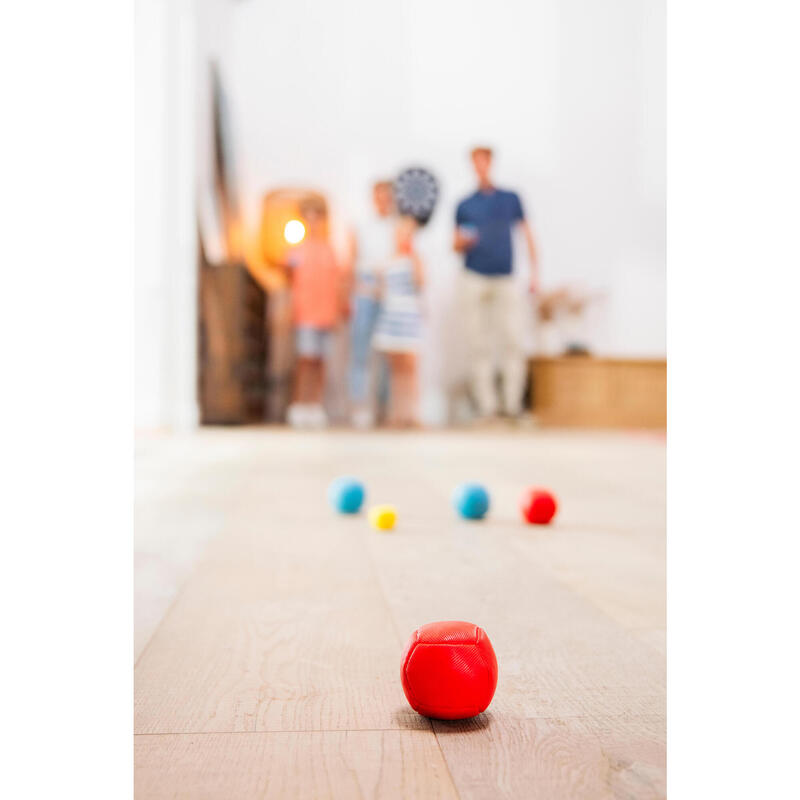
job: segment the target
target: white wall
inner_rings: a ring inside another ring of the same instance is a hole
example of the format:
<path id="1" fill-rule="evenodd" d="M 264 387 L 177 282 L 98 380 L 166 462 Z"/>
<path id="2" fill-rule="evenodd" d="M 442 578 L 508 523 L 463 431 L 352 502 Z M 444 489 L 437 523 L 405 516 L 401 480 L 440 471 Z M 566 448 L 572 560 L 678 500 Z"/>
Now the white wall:
<path id="1" fill-rule="evenodd" d="M 136 106 L 135 153 L 136 228 L 135 233 L 135 402 L 136 423 L 138 427 L 155 427 L 161 424 L 163 413 L 162 388 L 164 352 L 164 342 L 161 275 L 164 232 L 163 218 L 164 204 L 163 175 L 166 158 L 166 144 L 163 129 L 166 99 L 163 84 L 166 73 L 166 17 L 164 6 L 153 0 L 137 0 L 135 9 L 136 41 L 135 102 Z"/>
<path id="2" fill-rule="evenodd" d="M 221 26 L 212 24 L 226 18 L 229 5 L 225 0 L 198 3 L 193 0 L 135 0 L 136 59 L 135 72 L 136 127 L 135 330 L 135 424 L 138 429 L 189 428 L 197 424 L 197 271 L 195 194 L 197 179 L 198 102 L 202 88 L 198 81 L 198 70 L 220 35 Z M 217 20 L 209 20 L 216 10 Z"/>
<path id="3" fill-rule="evenodd" d="M 414 162 L 432 167 L 442 182 L 442 201 L 422 243 L 430 268 L 434 350 L 448 353 L 447 333 L 459 264 L 449 247 L 455 202 L 473 187 L 466 153 L 472 144 L 486 141 L 497 148 L 496 182 L 519 190 L 539 235 L 545 288 L 571 283 L 603 292 L 604 299 L 590 312 L 590 342 L 597 353 L 628 356 L 665 355 L 665 25 L 663 0 L 474 0 L 452 2 L 365 0 L 275 2 L 251 0 L 231 7 L 230 49 L 223 57 L 223 72 L 230 95 L 242 193 L 252 224 L 256 225 L 263 191 L 284 184 L 312 185 L 326 191 L 345 220 L 366 214 L 370 181 Z M 442 357 L 428 361 L 429 382 L 452 366 Z"/>
<path id="4" fill-rule="evenodd" d="M 242 200 L 251 224 L 256 227 L 262 193 L 279 185 L 311 185 L 326 191 L 342 220 L 353 220 L 367 213 L 370 181 L 414 162 L 430 166 L 442 181 L 442 202 L 420 244 L 429 264 L 432 352 L 425 366 L 428 387 L 452 381 L 464 367 L 457 357 L 446 359 L 451 343 L 447 332 L 459 310 L 452 303 L 459 264 L 449 247 L 454 205 L 473 186 L 466 151 L 475 142 L 488 142 L 497 148 L 496 181 L 519 191 L 539 235 L 545 288 L 571 283 L 601 290 L 606 298 L 590 314 L 590 343 L 599 354 L 665 355 L 665 25 L 663 0 L 518 0 L 435 2 L 428 0 L 297 0 L 289 4 L 270 0 L 197 0 L 197 56 L 201 68 L 209 52 L 217 54 L 229 98 Z M 171 419 L 170 397 L 186 397 L 186 379 L 176 393 L 173 379 L 175 356 L 168 357 L 167 300 L 164 231 L 155 178 L 148 187 L 137 162 L 137 188 L 147 189 L 145 224 L 137 223 L 137 420 Z M 156 41 L 137 91 L 162 127 L 176 98 L 164 86 L 164 41 Z M 171 152 L 149 127 L 143 133 L 152 165 L 169 170 Z M 173 4 L 136 0 L 153 15 Z"/>

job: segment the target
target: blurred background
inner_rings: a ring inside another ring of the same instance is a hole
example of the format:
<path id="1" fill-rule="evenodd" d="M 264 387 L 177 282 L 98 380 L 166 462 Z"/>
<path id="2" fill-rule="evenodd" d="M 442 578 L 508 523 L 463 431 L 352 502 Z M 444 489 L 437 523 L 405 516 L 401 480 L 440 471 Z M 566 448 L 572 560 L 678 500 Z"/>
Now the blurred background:
<path id="1" fill-rule="evenodd" d="M 536 243 L 538 292 L 528 292 L 532 267 L 522 231 L 513 230 L 513 269 L 525 357 L 524 416 L 554 426 L 664 428 L 666 420 L 665 241 L 665 12 L 662 0 L 498 0 L 494 3 L 342 0 L 338 3 L 262 0 L 136 0 L 136 423 L 138 430 L 190 429 L 200 424 L 284 423 L 296 393 L 298 353 L 293 294 L 299 274 L 292 252 L 305 253 L 308 200 L 317 200 L 325 211 L 321 237 L 330 245 L 339 271 L 341 300 L 326 348 L 322 403 L 329 425 L 353 425 L 352 338 L 363 232 L 375 222 L 373 184 L 382 180 L 394 183 L 406 168 L 421 167 L 435 179 L 436 199 L 430 219 L 413 232 L 413 251 L 424 266 L 413 422 L 427 426 L 467 425 L 481 416 L 470 380 L 474 357 L 464 333 L 469 313 L 463 301 L 464 256 L 452 249 L 457 205 L 477 188 L 470 152 L 474 146 L 491 146 L 493 182 L 518 194 Z M 386 423 L 394 384 L 385 364 L 369 350 L 369 425 Z"/>

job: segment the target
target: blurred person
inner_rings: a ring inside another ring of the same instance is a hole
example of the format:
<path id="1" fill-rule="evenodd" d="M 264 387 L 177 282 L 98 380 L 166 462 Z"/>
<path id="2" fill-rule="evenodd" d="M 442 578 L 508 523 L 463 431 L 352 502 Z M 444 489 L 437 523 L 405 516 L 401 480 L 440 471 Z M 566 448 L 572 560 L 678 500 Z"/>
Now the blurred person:
<path id="1" fill-rule="evenodd" d="M 395 215 L 392 181 L 380 180 L 373 185 L 372 198 L 375 215 L 359 226 L 354 244 L 354 259 L 356 268 L 351 329 L 351 356 L 349 377 L 353 425 L 358 428 L 368 428 L 374 424 L 373 398 L 369 396 L 371 384 L 371 364 L 373 357 L 372 339 L 380 309 L 379 287 L 378 280 L 380 266 L 386 262 L 394 250 L 394 233 Z"/>
<path id="2" fill-rule="evenodd" d="M 421 291 L 424 281 L 424 268 L 421 260 L 415 252 L 413 238 L 418 225 L 414 217 L 404 216 L 397 219 L 394 230 L 394 253 L 384 264 L 379 273 L 381 306 L 374 337 L 374 346 L 377 351 L 385 354 L 388 362 L 390 378 L 389 423 L 392 427 L 409 427 L 416 424 L 418 398 L 417 355 L 421 339 Z"/>
<path id="3" fill-rule="evenodd" d="M 300 212 L 306 227 L 306 233 L 302 242 L 293 248 L 289 256 L 290 278 L 292 290 L 292 311 L 295 336 L 296 363 L 293 390 L 293 400 L 288 410 L 288 422 L 295 427 L 324 427 L 327 423 L 327 416 L 322 403 L 325 385 L 325 365 L 331 349 L 334 330 L 343 315 L 343 282 L 346 272 L 337 262 L 336 256 L 327 236 L 327 208 L 323 200 L 311 198 L 301 203 Z"/>
<path id="4" fill-rule="evenodd" d="M 494 382 L 493 354 L 498 344 L 501 348 L 502 399 L 504 413 L 512 417 L 520 416 L 526 370 L 523 342 L 524 334 L 523 303 L 512 275 L 512 230 L 517 227 L 523 230 L 530 258 L 531 272 L 529 288 L 532 293 L 538 291 L 538 255 L 532 232 L 525 218 L 520 198 L 515 192 L 497 188 L 490 179 L 493 151 L 487 147 L 475 147 L 470 154 L 478 185 L 476 191 L 457 206 L 454 250 L 465 255 L 464 296 L 466 319 L 466 331 L 471 363 L 470 375 L 472 392 L 481 417 L 489 418 L 497 414 L 498 406 Z"/>

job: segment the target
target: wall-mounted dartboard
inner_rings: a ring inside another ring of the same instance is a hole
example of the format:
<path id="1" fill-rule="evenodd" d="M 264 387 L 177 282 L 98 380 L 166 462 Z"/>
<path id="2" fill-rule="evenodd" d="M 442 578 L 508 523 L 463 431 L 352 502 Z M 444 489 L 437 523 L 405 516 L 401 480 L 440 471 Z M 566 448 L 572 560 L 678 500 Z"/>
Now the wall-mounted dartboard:
<path id="1" fill-rule="evenodd" d="M 438 183 L 435 177 L 426 169 L 416 167 L 403 170 L 394 182 L 395 201 L 400 214 L 413 216 L 420 225 L 425 225 L 432 215 L 438 198 Z"/>

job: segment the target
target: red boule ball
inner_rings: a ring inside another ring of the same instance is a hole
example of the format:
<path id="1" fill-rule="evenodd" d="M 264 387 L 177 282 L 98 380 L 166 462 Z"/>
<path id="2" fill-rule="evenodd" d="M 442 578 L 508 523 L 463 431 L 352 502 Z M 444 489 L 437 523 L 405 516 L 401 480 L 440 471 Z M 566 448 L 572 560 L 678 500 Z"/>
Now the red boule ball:
<path id="1" fill-rule="evenodd" d="M 557 503 L 555 497 L 548 490 L 541 488 L 531 488 L 524 493 L 521 503 L 521 509 L 524 519 L 530 524 L 548 524 L 553 518 L 557 510 Z"/>
<path id="2" fill-rule="evenodd" d="M 405 648 L 402 659 L 401 678 L 404 692 L 412 708 L 424 716 L 448 720 L 469 718 L 485 711 L 492 699 L 496 688 L 498 673 L 497 660 L 489 638 L 481 628 L 471 623 L 459 621 L 441 621 L 423 625 L 412 634 Z"/>

